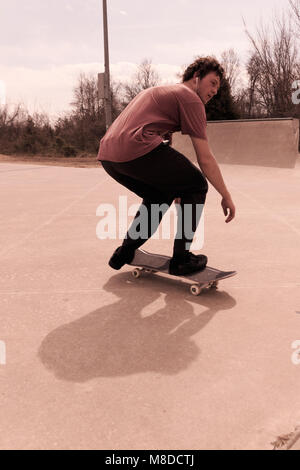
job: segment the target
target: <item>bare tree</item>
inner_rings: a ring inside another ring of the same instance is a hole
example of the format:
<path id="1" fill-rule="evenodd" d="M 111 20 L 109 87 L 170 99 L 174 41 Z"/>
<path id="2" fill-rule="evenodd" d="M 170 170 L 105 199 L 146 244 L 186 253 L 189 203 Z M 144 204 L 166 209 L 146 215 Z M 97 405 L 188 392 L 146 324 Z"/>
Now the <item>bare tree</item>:
<path id="1" fill-rule="evenodd" d="M 234 101 L 236 108 L 238 114 L 241 119 L 249 118 L 249 90 L 246 88 L 240 88 L 237 92 L 235 96 L 235 100 Z"/>
<path id="2" fill-rule="evenodd" d="M 298 29 L 297 34 L 299 38 L 300 36 L 300 0 L 289 0 L 290 8 L 291 6 L 291 11 L 294 17 L 295 22 Z"/>
<path id="3" fill-rule="evenodd" d="M 0 128 L 3 127 L 11 125 L 18 121 L 22 112 L 21 108 L 21 104 L 17 104 L 15 108 L 15 109 L 10 112 L 9 113 L 8 107 L 6 104 L 4 107 L 0 108 Z"/>
<path id="4" fill-rule="evenodd" d="M 235 49 L 230 48 L 230 49 L 224 51 L 221 55 L 221 64 L 225 71 L 225 75 L 227 79 L 231 89 L 232 93 L 235 94 L 236 90 L 236 82 L 238 75 L 240 71 L 240 63 L 239 58 L 237 54 L 234 50 Z"/>
<path id="5" fill-rule="evenodd" d="M 98 118 L 102 110 L 102 105 L 98 97 L 98 89 L 97 78 L 92 75 L 88 76 L 81 72 L 79 77 L 78 82 L 73 91 L 74 95 L 74 100 L 70 103 L 72 107 L 73 106 L 75 114 L 81 118 L 88 117 L 94 119 Z"/>
<path id="6" fill-rule="evenodd" d="M 152 61 L 148 59 L 144 59 L 138 67 L 137 71 L 134 75 L 131 82 L 123 85 L 123 91 L 124 95 L 123 102 L 123 106 L 125 106 L 139 93 L 143 90 L 151 87 L 156 86 L 160 83 L 160 78 L 158 74 L 152 64 Z"/>
<path id="7" fill-rule="evenodd" d="M 247 93 L 247 114 L 249 118 L 254 117 L 258 118 L 266 115 L 267 113 L 266 108 L 272 110 L 273 110 L 274 104 L 272 89 L 268 74 L 264 70 L 259 54 L 255 51 L 250 58 L 247 64 L 248 80 L 249 78 Z"/>
<path id="8" fill-rule="evenodd" d="M 268 28 L 261 26 L 257 31 L 257 37 L 253 37 L 246 28 L 246 33 L 252 45 L 254 50 L 250 59 L 247 64 L 247 68 L 250 79 L 250 89 L 249 93 L 250 103 L 250 108 L 253 108 L 254 100 L 258 107 L 263 109 L 268 117 L 284 117 L 291 114 L 294 110 L 291 98 L 292 83 L 297 79 L 299 65 L 297 49 L 292 32 L 291 21 L 284 16 L 281 18 L 276 17 L 273 26 L 273 35 L 270 35 Z"/>
<path id="9" fill-rule="evenodd" d="M 154 68 L 153 69 L 152 61 L 148 59 L 144 59 L 140 65 L 139 64 L 138 70 L 136 76 L 136 82 L 140 85 L 142 89 L 146 89 L 157 85 L 160 80 L 160 78 L 158 74 Z"/>

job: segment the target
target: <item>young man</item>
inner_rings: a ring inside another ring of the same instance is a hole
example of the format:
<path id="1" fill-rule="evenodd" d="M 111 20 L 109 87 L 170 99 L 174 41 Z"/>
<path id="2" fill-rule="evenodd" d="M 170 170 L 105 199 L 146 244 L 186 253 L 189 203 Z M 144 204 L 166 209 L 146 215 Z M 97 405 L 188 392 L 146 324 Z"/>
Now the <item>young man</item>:
<path id="1" fill-rule="evenodd" d="M 121 246 L 117 248 L 108 263 L 113 269 L 120 269 L 123 265 L 132 261 L 135 250 L 145 243 L 155 232 L 164 214 L 174 200 L 180 203 L 182 215 L 178 223 L 178 231 L 174 241 L 173 252 L 169 270 L 170 274 L 184 275 L 204 269 L 208 258 L 204 255 L 195 255 L 189 251 L 201 214 L 198 207 L 203 207 L 208 189 L 206 177 L 223 198 L 221 204 L 228 223 L 235 217 L 235 206 L 223 180 L 219 167 L 210 149 L 207 139 L 205 105 L 217 94 L 225 71 L 213 57 L 198 58 L 183 74 L 183 80 L 181 84 L 154 87 L 145 90 L 136 96 L 114 122 L 100 142 L 98 158 L 106 172 L 118 182 L 142 198 L 143 202 Z M 191 137 L 201 171 L 184 156 L 171 147 L 171 134 L 178 131 Z M 148 213 L 146 235 L 136 237 L 137 229 L 140 225 L 141 214 Z M 158 205 L 163 209 L 158 218 L 151 217 L 151 208 Z M 189 230 L 186 231 L 187 207 L 190 215 Z"/>

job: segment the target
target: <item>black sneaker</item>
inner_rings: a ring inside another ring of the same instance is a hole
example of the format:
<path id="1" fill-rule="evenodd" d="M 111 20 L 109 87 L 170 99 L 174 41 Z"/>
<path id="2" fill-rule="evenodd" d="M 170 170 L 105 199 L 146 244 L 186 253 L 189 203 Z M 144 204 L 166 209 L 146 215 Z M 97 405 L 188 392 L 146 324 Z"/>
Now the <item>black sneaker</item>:
<path id="1" fill-rule="evenodd" d="M 204 255 L 201 254 L 197 255 L 194 254 L 190 252 L 189 253 L 190 258 L 197 261 L 198 259 L 198 262 L 203 263 L 204 266 L 206 266 L 208 261 L 208 258 Z"/>
<path id="2" fill-rule="evenodd" d="M 126 264 L 130 264 L 133 259 L 135 250 L 131 250 L 127 249 L 122 246 L 119 246 L 115 251 L 111 257 L 109 261 L 109 266 L 116 270 L 118 270 Z"/>
<path id="3" fill-rule="evenodd" d="M 207 264 L 207 257 L 204 255 L 199 255 L 197 256 L 189 252 L 183 255 L 175 256 L 170 260 L 169 269 L 169 273 L 175 275 L 187 275 L 204 270 Z"/>

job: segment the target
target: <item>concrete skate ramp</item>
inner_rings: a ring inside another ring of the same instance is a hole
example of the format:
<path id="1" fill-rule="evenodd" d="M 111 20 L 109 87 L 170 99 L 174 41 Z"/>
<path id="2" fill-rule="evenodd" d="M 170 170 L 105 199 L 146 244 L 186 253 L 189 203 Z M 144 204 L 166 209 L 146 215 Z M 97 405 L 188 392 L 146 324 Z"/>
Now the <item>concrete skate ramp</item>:
<path id="1" fill-rule="evenodd" d="M 216 121 L 208 122 L 208 136 L 211 148 L 218 162 L 223 163 L 249 165 L 266 166 L 286 168 L 294 168 L 298 157 L 299 131 L 299 119 L 286 118 L 285 119 L 248 120 L 226 121 Z M 173 137 L 173 146 L 179 151 L 195 162 L 196 158 L 190 137 L 177 132 Z"/>

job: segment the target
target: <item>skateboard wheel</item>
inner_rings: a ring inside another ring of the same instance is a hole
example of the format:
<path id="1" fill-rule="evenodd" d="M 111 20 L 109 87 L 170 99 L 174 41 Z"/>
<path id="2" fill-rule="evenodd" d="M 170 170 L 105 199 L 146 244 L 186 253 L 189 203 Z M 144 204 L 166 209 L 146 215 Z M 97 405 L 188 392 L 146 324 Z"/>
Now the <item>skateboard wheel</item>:
<path id="1" fill-rule="evenodd" d="M 141 275 L 141 271 L 138 269 L 134 269 L 132 272 L 133 277 L 135 278 L 139 278 Z"/>
<path id="2" fill-rule="evenodd" d="M 216 289 L 218 289 L 218 281 L 215 281 L 211 283 L 211 288 Z"/>
<path id="3" fill-rule="evenodd" d="M 196 296 L 200 295 L 202 290 L 200 286 L 196 285 L 192 285 L 190 289 L 191 294 L 195 296 Z"/>

